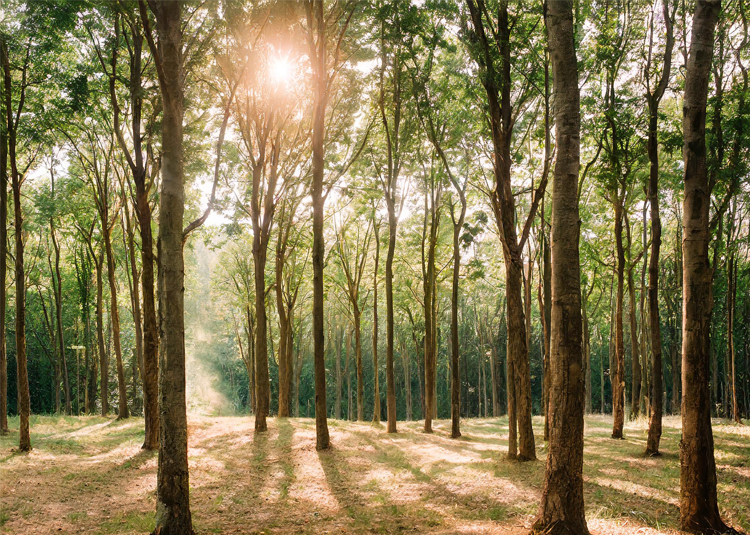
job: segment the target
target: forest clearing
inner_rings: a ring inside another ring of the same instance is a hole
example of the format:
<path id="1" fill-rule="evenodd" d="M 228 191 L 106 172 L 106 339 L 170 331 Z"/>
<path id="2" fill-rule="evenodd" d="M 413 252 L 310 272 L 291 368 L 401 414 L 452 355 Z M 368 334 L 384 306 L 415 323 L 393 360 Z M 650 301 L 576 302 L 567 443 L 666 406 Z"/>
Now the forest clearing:
<path id="1" fill-rule="evenodd" d="M 423 434 L 419 422 L 404 423 L 397 435 L 386 434 L 384 426 L 344 421 L 331 421 L 331 437 L 336 446 L 325 452 L 316 452 L 314 419 L 269 419 L 269 433 L 254 436 L 252 417 L 217 417 L 189 415 L 189 430 L 192 512 L 196 529 L 203 533 L 246 534 L 317 533 L 355 533 L 514 534 L 527 532 L 537 509 L 544 472 L 544 462 L 518 463 L 507 460 L 507 418 L 465 420 L 461 440 L 449 439 L 450 421 L 436 421 L 435 434 Z M 34 417 L 31 431 L 38 437 L 34 451 L 27 456 L 12 452 L 18 433 L 0 437 L 0 530 L 7 535 L 44 534 L 143 534 L 153 526 L 157 455 L 140 450 L 144 431 L 138 422 L 89 417 Z M 625 441 L 611 441 L 607 417 L 586 417 L 584 478 L 587 521 L 592 534 L 678 534 L 679 465 L 678 460 L 679 418 L 669 417 L 664 420 L 662 459 L 644 458 L 646 420 L 632 422 L 625 426 Z M 715 421 L 714 429 L 718 482 L 723 517 L 739 528 L 750 530 L 750 427 Z M 541 418 L 534 418 L 535 432 L 541 433 Z"/>

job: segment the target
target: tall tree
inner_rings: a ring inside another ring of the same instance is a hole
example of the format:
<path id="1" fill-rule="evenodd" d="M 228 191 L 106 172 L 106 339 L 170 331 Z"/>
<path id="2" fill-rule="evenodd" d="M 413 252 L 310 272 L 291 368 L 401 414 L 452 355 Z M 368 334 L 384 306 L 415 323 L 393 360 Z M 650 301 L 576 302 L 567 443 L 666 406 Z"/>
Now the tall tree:
<path id="1" fill-rule="evenodd" d="M 527 81 L 516 95 L 516 102 L 511 102 L 513 91 L 511 73 L 511 29 L 517 29 L 515 22 L 511 25 L 507 0 L 500 0 L 495 9 L 489 11 L 484 0 L 467 0 L 473 30 L 469 34 L 470 52 L 480 68 L 481 81 L 487 96 L 487 112 L 492 138 L 494 183 L 489 195 L 502 243 L 506 280 L 508 336 L 507 347 L 509 416 L 510 428 L 508 457 L 522 461 L 536 459 L 535 445 L 532 424 L 531 381 L 522 290 L 523 252 L 536 212 L 538 204 L 546 189 L 547 177 L 543 176 L 533 195 L 532 204 L 519 237 L 517 227 L 516 203 L 511 184 L 511 149 L 514 125 L 525 102 L 531 95 L 531 83 Z M 490 11 L 497 14 L 496 20 L 490 16 Z M 524 15 L 518 15 L 516 22 Z"/>
<path id="2" fill-rule="evenodd" d="M 148 0 L 156 20 L 158 47 L 153 38 L 146 0 L 139 0 L 139 10 L 144 32 L 156 66 L 162 103 L 161 140 L 162 152 L 158 242 L 159 343 L 159 453 L 158 457 L 156 523 L 154 535 L 190 535 L 194 534 L 189 501 L 189 486 L 185 354 L 183 221 L 184 217 L 184 205 L 183 84 L 182 3 L 165 0 Z"/>
<path id="3" fill-rule="evenodd" d="M 1 83 L 0 88 L 0 236 L 0 434 L 7 434 L 9 430 L 7 416 L 7 367 L 6 318 L 7 295 L 6 288 L 7 256 L 7 229 L 8 177 L 7 161 L 8 153 L 8 116 L 7 112 L 8 100 L 6 96 L 6 83 Z M 4 68 L 8 51 L 4 33 L 0 33 L 0 68 Z"/>
<path id="4" fill-rule="evenodd" d="M 666 32 L 666 39 L 661 68 L 656 86 L 652 89 L 652 69 L 655 64 L 653 49 L 654 41 L 654 31 L 656 10 L 652 9 L 649 28 L 649 46 L 644 76 L 646 83 L 646 96 L 649 118 L 648 143 L 648 153 L 650 165 L 648 188 L 648 199 L 650 207 L 651 231 L 651 254 L 649 262 L 648 302 L 649 326 L 651 349 L 651 390 L 649 394 L 649 425 L 646 449 L 646 455 L 652 456 L 659 455 L 659 448 L 662 431 L 662 398 L 663 384 L 662 351 L 658 295 L 660 253 L 661 241 L 661 221 L 659 203 L 658 113 L 660 102 L 666 90 L 670 77 L 673 50 L 675 41 L 673 20 L 676 7 L 670 11 L 669 0 L 662 0 L 662 12 L 663 22 Z"/>
<path id="5" fill-rule="evenodd" d="M 120 125 L 120 108 L 116 90 L 118 62 L 118 42 L 112 50 L 109 92 L 113 117 L 113 126 L 119 146 L 126 159 L 135 187 L 134 203 L 140 239 L 141 263 L 141 284 L 143 333 L 142 338 L 142 373 L 144 404 L 145 434 L 143 448 L 149 450 L 157 448 L 159 439 L 158 382 L 158 333 L 154 289 L 154 262 L 151 202 L 149 198 L 159 164 L 154 163 L 152 144 L 153 116 L 143 133 L 143 116 L 144 100 L 142 51 L 144 38 L 140 19 L 133 11 L 123 10 L 124 25 L 129 31 L 128 62 L 129 70 L 128 91 L 131 123 L 129 132 L 132 145 L 132 153 L 127 144 Z M 106 65 L 102 64 L 104 71 L 108 72 Z"/>
<path id="6" fill-rule="evenodd" d="M 24 252 L 23 217 L 21 199 L 25 171 L 20 168 L 17 156 L 17 134 L 25 102 L 30 62 L 32 41 L 28 40 L 24 48 L 21 69 L 21 77 L 16 108 L 13 107 L 13 85 L 10 62 L 10 52 L 4 35 L 2 41 L 2 63 L 5 106 L 5 117 L 8 145 L 8 154 L 10 166 L 14 211 L 15 259 L 14 265 L 15 271 L 16 301 L 15 324 L 18 409 L 19 417 L 19 451 L 31 451 L 31 444 L 29 424 L 30 414 L 30 398 L 27 356 L 26 323 L 25 319 L 26 307 L 26 280 L 24 268 Z M 31 165 L 30 161 L 26 167 L 26 171 Z"/>
<path id="7" fill-rule="evenodd" d="M 572 1 L 560 0 L 547 3 L 546 22 L 553 75 L 557 160 L 555 164 L 552 203 L 551 239 L 552 279 L 551 345 L 550 433 L 549 450 L 539 515 L 532 529 L 532 533 L 587 535 L 588 531 L 585 518 L 583 490 L 583 436 L 584 392 L 579 248 L 580 226 L 578 201 L 576 193 L 580 161 L 580 102 Z"/>
<path id="8" fill-rule="evenodd" d="M 682 529 L 699 533 L 723 533 L 730 530 L 721 518 L 718 507 L 716 471 L 711 423 L 711 402 L 709 384 L 712 273 L 709 257 L 709 212 L 711 203 L 706 156 L 706 115 L 708 91 L 714 47 L 714 34 L 721 6 L 720 0 L 697 0 L 693 17 L 690 46 L 685 78 L 685 89 L 683 109 L 684 161 L 683 239 L 682 252 L 684 261 L 683 282 L 682 399 L 682 438 L 680 450 L 680 522 Z"/>

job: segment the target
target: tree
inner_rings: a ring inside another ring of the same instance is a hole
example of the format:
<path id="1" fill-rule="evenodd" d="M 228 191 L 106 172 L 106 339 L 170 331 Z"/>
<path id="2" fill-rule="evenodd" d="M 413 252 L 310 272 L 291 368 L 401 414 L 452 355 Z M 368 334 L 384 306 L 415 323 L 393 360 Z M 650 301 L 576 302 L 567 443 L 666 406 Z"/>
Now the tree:
<path id="1" fill-rule="evenodd" d="M 158 50 L 151 33 L 151 24 L 145 0 L 139 0 L 139 11 L 147 41 L 157 68 L 159 86 L 162 103 L 161 142 L 162 156 L 158 243 L 158 279 L 160 346 L 159 379 L 159 417 L 160 433 L 157 481 L 157 511 L 154 535 L 193 535 L 193 530 L 189 500 L 187 414 L 185 384 L 184 266 L 183 245 L 185 237 L 183 227 L 184 211 L 183 82 L 182 25 L 182 3 L 165 0 L 151 0 L 149 4 L 155 16 L 158 39 Z"/>
<path id="2" fill-rule="evenodd" d="M 14 208 L 15 274 L 16 298 L 15 297 L 16 315 L 15 321 L 18 410 L 20 418 L 19 427 L 19 450 L 24 451 L 31 451 L 31 443 L 29 426 L 30 410 L 30 397 L 27 358 L 25 313 L 26 309 L 26 281 L 24 267 L 24 252 L 23 219 L 21 197 L 25 171 L 32 165 L 34 158 L 28 163 L 25 170 L 20 168 L 17 156 L 17 134 L 25 102 L 30 63 L 32 41 L 28 40 L 24 50 L 21 71 L 21 77 L 17 107 L 14 109 L 12 100 L 13 86 L 10 63 L 10 54 L 5 36 L 2 37 L 2 63 L 5 104 L 5 117 L 8 145 L 8 154 L 10 166 Z"/>
<path id="3" fill-rule="evenodd" d="M 131 153 L 120 127 L 120 110 L 116 89 L 118 61 L 117 55 L 119 43 L 115 43 L 112 52 L 109 91 L 113 117 L 113 126 L 119 146 L 126 159 L 135 187 L 135 197 L 134 204 L 139 228 L 141 258 L 141 293 L 143 301 L 142 375 L 143 381 L 145 432 L 143 448 L 149 450 L 157 448 L 159 440 L 158 381 L 158 333 L 154 289 L 154 263 L 151 202 L 149 198 L 159 166 L 153 160 L 152 136 L 154 115 L 148 122 L 146 132 L 142 136 L 142 123 L 144 100 L 142 55 L 143 43 L 142 25 L 138 16 L 131 11 L 123 10 L 123 25 L 129 29 L 131 45 L 127 47 L 129 55 L 129 76 L 128 92 L 131 115 L 130 136 L 133 148 Z M 107 66 L 102 61 L 102 68 L 107 73 Z M 144 150 L 144 136 L 147 144 Z"/>
<path id="4" fill-rule="evenodd" d="M 583 436 L 584 390 L 579 249 L 580 225 L 577 192 L 580 155 L 580 103 L 573 17 L 573 1 L 561 0 L 548 3 L 545 15 L 553 74 L 557 160 L 555 164 L 553 184 L 551 234 L 552 252 L 551 368 L 550 413 L 550 438 L 540 512 L 531 532 L 550 534 L 589 534 L 585 518 L 583 495 Z"/>
<path id="5" fill-rule="evenodd" d="M 472 26 L 469 36 L 469 51 L 480 68 L 481 82 L 487 96 L 487 112 L 492 136 L 494 182 L 490 198 L 502 242 L 506 276 L 508 339 L 508 393 L 510 428 L 508 457 L 522 461 L 535 459 L 536 455 L 531 417 L 531 383 L 522 290 L 523 252 L 539 202 L 546 188 L 547 178 L 543 176 L 533 195 L 532 204 L 519 237 L 516 225 L 516 203 L 511 184 L 511 147 L 514 126 L 531 92 L 531 82 L 526 82 L 517 95 L 516 102 L 510 102 L 513 91 L 511 75 L 511 26 L 507 0 L 499 0 L 496 11 L 498 20 L 491 19 L 484 0 L 467 0 Z M 515 20 L 520 22 L 523 16 L 519 14 Z"/>
<path id="6" fill-rule="evenodd" d="M 648 151 L 650 166 L 648 189 L 648 199 L 650 206 L 651 228 L 651 255 L 648 268 L 649 276 L 648 291 L 649 305 L 649 327 L 651 338 L 651 391 L 649 395 L 649 426 L 646 450 L 646 456 L 658 456 L 662 429 L 662 395 L 663 387 L 662 350 L 658 295 L 661 236 L 661 221 L 659 205 L 659 166 L 657 133 L 658 129 L 658 114 L 659 104 L 665 92 L 670 76 L 674 38 L 673 20 L 675 12 L 669 8 L 669 0 L 662 0 L 662 10 L 663 21 L 666 31 L 666 39 L 661 70 L 656 87 L 651 89 L 651 70 L 653 63 L 653 49 L 655 9 L 652 10 L 649 31 L 649 50 L 645 69 L 646 93 L 649 114 Z"/>
<path id="7" fill-rule="evenodd" d="M 8 143 L 8 117 L 7 108 L 9 98 L 6 98 L 6 88 L 5 77 L 3 76 L 4 81 L 0 86 L 0 238 L 0 372 L 0 434 L 7 434 L 9 430 L 7 416 L 7 400 L 8 384 L 7 369 L 6 317 L 7 295 L 6 291 L 7 251 L 7 229 L 8 175 L 7 171 Z M 7 61 L 7 46 L 5 35 L 0 33 L 0 65 L 3 69 Z"/>
<path id="8" fill-rule="evenodd" d="M 683 301 L 682 380 L 683 386 L 682 407 L 682 438 L 680 452 L 680 522 L 682 529 L 699 533 L 723 533 L 729 530 L 719 514 L 716 485 L 716 470 L 713 449 L 709 380 L 712 275 L 709 260 L 709 224 L 710 194 L 706 156 L 706 110 L 716 25 L 721 6 L 720 0 L 697 0 L 692 24 L 690 47 L 685 78 L 685 90 L 683 110 L 684 160 L 684 177 L 683 226 L 685 234 L 682 251 L 684 261 L 683 276 Z"/>

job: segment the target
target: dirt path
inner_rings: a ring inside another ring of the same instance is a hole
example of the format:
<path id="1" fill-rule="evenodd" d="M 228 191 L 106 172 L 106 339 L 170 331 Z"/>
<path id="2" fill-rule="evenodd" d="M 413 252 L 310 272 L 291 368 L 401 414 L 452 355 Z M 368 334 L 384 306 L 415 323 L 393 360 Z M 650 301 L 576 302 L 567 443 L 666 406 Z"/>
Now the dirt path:
<path id="1" fill-rule="evenodd" d="M 421 434 L 418 423 L 400 423 L 400 433 L 394 436 L 368 424 L 331 421 L 332 451 L 318 453 L 314 448 L 314 427 L 311 419 L 270 420 L 269 433 L 255 436 L 252 418 L 190 416 L 190 461 L 193 516 L 198 533 L 366 533 L 503 534 L 526 533 L 536 511 L 543 476 L 544 462 L 512 463 L 503 459 L 508 446 L 505 420 L 473 420 L 464 423 L 465 437 L 457 441 L 448 438 L 448 422 L 438 422 L 435 435 Z M 78 418 L 35 417 L 32 429 L 35 449 L 26 456 L 10 451 L 18 434 L 0 439 L 0 527 L 3 534 L 94 533 L 147 533 L 152 529 L 155 496 L 156 454 L 141 452 L 142 426 L 140 419 L 121 422 L 96 417 Z M 586 461 L 586 501 L 591 532 L 605 535 L 621 533 L 655 534 L 675 532 L 679 475 L 676 420 L 667 420 L 663 459 L 644 459 L 639 456 L 646 442 L 641 423 L 629 426 L 625 442 L 606 439 L 610 420 L 592 417 L 587 422 Z M 722 427 L 716 433 L 721 501 L 725 516 L 743 529 L 750 527 L 747 506 L 750 501 L 750 442 L 747 429 Z"/>

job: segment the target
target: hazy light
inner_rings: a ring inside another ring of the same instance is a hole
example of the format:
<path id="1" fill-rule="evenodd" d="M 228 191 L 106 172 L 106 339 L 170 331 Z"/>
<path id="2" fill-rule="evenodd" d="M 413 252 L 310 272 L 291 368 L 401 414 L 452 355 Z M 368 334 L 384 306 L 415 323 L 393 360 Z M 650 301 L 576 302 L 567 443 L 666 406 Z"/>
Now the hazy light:
<path id="1" fill-rule="evenodd" d="M 272 60 L 269 67 L 270 69 L 270 75 L 273 81 L 278 84 L 286 84 L 291 80 L 292 74 L 292 67 L 287 58 L 277 57 Z"/>

